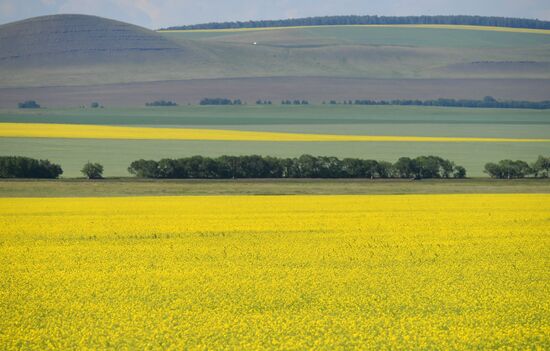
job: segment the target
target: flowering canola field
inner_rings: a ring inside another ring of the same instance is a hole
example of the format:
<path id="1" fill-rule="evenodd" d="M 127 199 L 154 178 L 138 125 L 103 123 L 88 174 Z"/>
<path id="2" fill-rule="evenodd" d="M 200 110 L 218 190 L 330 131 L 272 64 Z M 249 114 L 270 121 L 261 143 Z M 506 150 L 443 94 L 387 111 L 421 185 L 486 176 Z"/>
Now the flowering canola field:
<path id="1" fill-rule="evenodd" d="M 25 138 L 57 138 L 80 139 L 117 139 L 140 140 L 197 140 L 220 141 L 264 141 L 287 142 L 427 142 L 474 142 L 507 143 L 550 143 L 550 139 L 500 138 L 456 137 L 391 136 L 353 135 L 338 135 L 268 132 L 183 128 L 126 127 L 118 126 L 86 125 L 66 124 L 16 123 L 0 123 L 0 137 Z"/>
<path id="2" fill-rule="evenodd" d="M 295 196 L 142 197 L 128 198 L 0 198 L 0 350 L 95 349 L 323 349 L 327 350 L 372 349 L 550 349 L 550 195 Z"/>

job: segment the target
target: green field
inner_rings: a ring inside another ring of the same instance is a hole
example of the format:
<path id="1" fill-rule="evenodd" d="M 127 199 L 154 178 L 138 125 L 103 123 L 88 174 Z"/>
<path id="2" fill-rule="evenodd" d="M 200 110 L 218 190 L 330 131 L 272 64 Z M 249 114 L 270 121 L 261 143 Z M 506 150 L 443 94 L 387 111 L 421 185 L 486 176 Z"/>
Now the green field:
<path id="1" fill-rule="evenodd" d="M 533 63 L 547 63 L 550 52 L 550 36 L 545 34 L 515 33 L 492 31 L 397 27 L 326 26 L 316 27 L 285 28 L 270 30 L 256 30 L 215 32 L 187 31 L 162 33 L 167 37 L 183 44 L 192 44 L 209 50 L 238 72 L 243 69 L 249 73 L 241 73 L 241 76 L 263 76 L 268 75 L 285 76 L 324 75 L 337 76 L 389 78 L 452 77 L 462 78 L 469 77 L 539 77 L 550 77 L 548 70 Z M 487 63 L 485 72 L 480 72 L 475 68 L 482 62 Z M 503 69 L 502 62 L 515 63 Z"/>
<path id="2" fill-rule="evenodd" d="M 550 78 L 550 35 L 530 33 L 517 33 L 477 30 L 464 30 L 433 28 L 386 28 L 349 26 L 341 27 L 288 28 L 265 31 L 215 32 L 166 32 L 161 35 L 174 41 L 183 48 L 183 54 L 172 57 L 162 57 L 158 60 L 129 60 L 125 62 L 110 62 L 102 60 L 84 65 L 72 63 L 56 67 L 38 66 L 17 70 L 12 67 L 0 67 L 0 80 L 3 87 L 79 85 L 209 78 L 314 76 L 380 78 Z"/>
<path id="3" fill-rule="evenodd" d="M 546 138 L 550 133 L 550 111 L 541 110 L 487 109 L 427 107 L 376 106 L 315 105 L 307 106 L 282 106 L 277 104 L 272 106 L 184 106 L 172 108 L 147 108 L 65 109 L 0 109 L 0 122 L 84 124 L 135 126 L 189 127 L 220 129 L 338 134 L 398 135 L 464 137 Z"/>
<path id="4" fill-rule="evenodd" d="M 420 181 L 400 180 L 314 180 L 286 179 L 274 180 L 270 179 L 262 180 L 152 180 L 127 178 L 125 179 L 109 179 L 94 181 L 80 179 L 60 180 L 0 180 L 0 197 L 92 197 L 115 196 L 158 196 L 207 195 L 324 195 L 392 194 L 460 194 L 475 193 L 479 194 L 550 193 L 550 179 L 503 180 L 483 179 L 451 180 L 424 180 Z"/>
<path id="5" fill-rule="evenodd" d="M 266 45 L 286 41 L 293 43 L 307 40 L 314 44 L 353 44 L 376 45 L 458 48 L 482 48 L 531 47 L 542 44 L 547 44 L 549 38 L 544 38 L 550 31 L 543 34 L 504 31 L 477 30 L 464 30 L 457 26 L 458 29 L 439 28 L 435 26 L 428 28 L 395 25 L 397 26 L 324 26 L 280 28 L 235 30 L 220 30 L 160 31 L 166 37 L 177 40 L 203 40 L 250 43 L 250 39 L 257 38 L 257 45 Z"/>
<path id="6" fill-rule="evenodd" d="M 172 127 L 184 127 L 312 133 L 468 137 L 547 138 L 550 133 L 550 111 L 380 106 L 326 106 L 186 106 L 174 108 L 150 108 L 120 109 L 0 110 L 0 122 L 21 122 L 64 123 Z M 485 163 L 507 158 L 534 161 L 539 154 L 550 155 L 550 145 L 546 143 L 430 143 L 408 142 L 307 142 L 163 141 L 99 140 L 19 138 L 2 138 L 0 142 L 0 149 L 4 155 L 18 155 L 49 159 L 62 165 L 65 171 L 64 177 L 77 177 L 82 166 L 87 161 L 99 162 L 105 165 L 105 176 L 128 176 L 126 169 L 132 161 L 142 158 L 150 159 L 173 158 L 197 155 L 211 156 L 257 154 L 284 157 L 292 157 L 304 154 L 366 158 L 393 161 L 402 156 L 437 155 L 450 159 L 467 168 L 469 176 L 483 176 L 483 167 Z"/>

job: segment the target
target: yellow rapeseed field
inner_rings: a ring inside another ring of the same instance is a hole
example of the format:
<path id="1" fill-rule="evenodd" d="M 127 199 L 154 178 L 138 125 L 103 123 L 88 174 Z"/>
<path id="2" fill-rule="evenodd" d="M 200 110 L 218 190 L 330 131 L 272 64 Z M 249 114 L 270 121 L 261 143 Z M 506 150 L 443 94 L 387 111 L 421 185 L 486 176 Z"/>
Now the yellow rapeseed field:
<path id="1" fill-rule="evenodd" d="M 430 137 L 408 136 L 379 136 L 308 134 L 249 131 L 205 129 L 176 128 L 129 127 L 94 125 L 22 123 L 0 123 L 0 137 L 37 138 L 103 139 L 155 140 L 197 140 L 220 141 L 264 141 L 287 142 L 426 142 L 499 142 L 512 143 L 516 142 L 523 143 L 527 142 L 542 143 L 550 142 L 550 139 L 489 138 L 469 137 Z"/>
<path id="2" fill-rule="evenodd" d="M 77 349 L 158 350 L 286 349 L 348 350 L 352 349 L 407 350 L 504 349 L 550 349 L 550 195 L 410 195 L 392 196 L 256 196 L 99 198 L 0 198 L 0 350 L 68 350 Z"/>

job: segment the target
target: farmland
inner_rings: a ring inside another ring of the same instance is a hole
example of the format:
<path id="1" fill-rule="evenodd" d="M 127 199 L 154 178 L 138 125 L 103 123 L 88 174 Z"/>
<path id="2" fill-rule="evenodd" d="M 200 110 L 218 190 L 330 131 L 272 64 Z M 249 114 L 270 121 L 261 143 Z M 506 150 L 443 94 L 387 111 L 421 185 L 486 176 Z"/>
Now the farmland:
<path id="1" fill-rule="evenodd" d="M 183 128 L 155 128 L 63 124 L 1 123 L 0 137 L 10 138 L 104 139 L 115 140 L 119 139 L 130 140 L 192 140 L 215 141 L 249 141 L 294 142 L 422 142 L 427 143 L 431 142 L 442 143 L 549 143 L 550 139 L 540 138 L 494 138 L 415 136 L 371 135 L 350 135 L 290 133 L 209 129 Z"/>
<path id="2" fill-rule="evenodd" d="M 78 14 L 42 16 L 0 25 L 0 177 L 0 227 L 0 350 L 273 350 L 347 350 L 358 349 L 397 350 L 550 350 L 550 179 L 550 109 L 550 41 L 550 30 L 461 25 L 344 25 L 176 31 L 157 31 L 105 18 Z M 431 18 L 429 23 L 490 24 L 550 28 L 550 22 L 461 16 L 454 19 Z M 312 24 L 309 18 L 291 23 Z M 358 19 L 347 15 L 339 23 Z M 256 26 L 255 21 L 234 26 Z M 314 21 L 330 22 L 325 16 Z"/>
<path id="3" fill-rule="evenodd" d="M 144 57 L 129 53 L 125 61 L 115 50 L 114 55 L 88 57 L 92 51 L 96 56 L 99 48 L 108 52 L 121 43 L 121 38 L 110 33 L 105 42 L 97 42 L 95 37 L 83 39 L 73 55 L 69 55 L 59 47 L 65 38 L 48 36 L 38 32 L 31 43 L 25 46 L 25 52 L 16 52 L 0 69 L 0 76 L 3 87 L 63 86 L 204 79 L 280 77 L 321 77 L 403 79 L 459 79 L 470 78 L 549 79 L 548 61 L 550 36 L 547 32 L 495 31 L 485 27 L 465 30 L 461 27 L 446 28 L 434 26 L 428 28 L 400 26 L 387 27 L 367 26 L 308 27 L 259 30 L 212 32 L 195 31 L 150 33 L 136 32 L 135 36 L 144 36 L 152 46 L 173 49 L 154 56 L 149 54 Z M 68 26 L 56 33 L 70 33 L 75 29 L 74 18 L 58 18 L 57 26 Z M 42 57 L 27 50 L 38 45 L 44 45 Z M 96 23 L 102 30 L 117 25 L 107 22 Z M 18 69 L 31 61 L 27 69 Z M 124 28 L 130 32 L 133 28 Z"/>
<path id="4" fill-rule="evenodd" d="M 457 195 L 244 197 L 240 196 L 204 197 L 65 198 L 52 199 L 6 198 L 0 199 L 0 292 L 1 300 L 0 343 L 4 349 L 141 348 L 205 349 L 230 348 L 248 349 L 295 348 L 349 349 L 367 344 L 380 349 L 442 349 L 547 348 L 549 331 L 548 277 L 550 197 L 540 195 Z"/>
<path id="5" fill-rule="evenodd" d="M 0 109 L 0 123 L 46 123 L 81 125 L 139 127 L 155 128 L 144 137 L 151 138 L 151 134 L 162 134 L 158 127 L 202 129 L 210 134 L 209 130 L 227 130 L 231 136 L 231 131 L 247 131 L 277 133 L 308 134 L 336 135 L 344 140 L 362 136 L 386 136 L 458 138 L 547 139 L 550 134 L 550 116 L 548 111 L 522 110 L 446 108 L 427 107 L 314 105 L 310 106 L 260 106 L 249 105 L 223 107 L 205 106 L 186 106 L 171 108 L 42 109 L 31 111 Z M 442 142 L 388 141 L 355 142 L 351 141 L 309 142 L 292 141 L 194 140 L 123 140 L 28 138 L 0 138 L 0 149 L 7 154 L 49 159 L 62 165 L 67 177 L 79 176 L 82 165 L 88 160 L 102 163 L 106 168 L 106 176 L 128 176 L 126 169 L 132 161 L 142 158 L 153 159 L 199 155 L 208 156 L 256 154 L 284 157 L 294 157 L 303 154 L 368 158 L 393 161 L 402 156 L 439 155 L 466 167 L 470 176 L 482 176 L 483 165 L 487 162 L 508 158 L 532 161 L 540 154 L 549 154 L 549 143 L 473 142 L 449 142 L 438 138 Z"/>
<path id="6" fill-rule="evenodd" d="M 111 178 L 93 181 L 82 179 L 45 180 L 13 179 L 0 180 L 0 196 L 5 198 L 70 197 L 180 196 L 231 195 L 393 195 L 416 194 L 550 194 L 550 181 L 546 179 L 525 179 L 499 180 L 486 178 L 468 179 L 425 179 L 421 181 L 414 181 L 398 179 L 385 180 L 355 179 L 254 179 L 218 180 L 158 180 L 127 178 Z"/>

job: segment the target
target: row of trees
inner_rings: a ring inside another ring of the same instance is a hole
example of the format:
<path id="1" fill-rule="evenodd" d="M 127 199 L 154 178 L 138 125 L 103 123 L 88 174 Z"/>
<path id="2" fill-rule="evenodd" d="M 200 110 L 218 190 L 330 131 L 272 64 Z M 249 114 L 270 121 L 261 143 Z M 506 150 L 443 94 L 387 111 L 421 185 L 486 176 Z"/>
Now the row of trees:
<path id="1" fill-rule="evenodd" d="M 243 104 L 241 100 L 237 99 L 233 100 L 225 98 L 204 98 L 198 103 L 201 105 L 241 105 Z"/>
<path id="2" fill-rule="evenodd" d="M 14 156 L 0 156 L 0 178 L 49 178 L 54 179 L 59 177 L 63 172 L 63 171 L 60 165 L 52 163 L 47 160 L 38 160 L 26 157 Z"/>
<path id="3" fill-rule="evenodd" d="M 511 179 L 522 178 L 530 176 L 547 178 L 550 173 L 550 157 L 539 156 L 537 160 L 530 164 L 521 160 L 502 160 L 497 163 L 487 163 L 485 166 L 485 172 L 493 178 L 502 179 Z"/>
<path id="4" fill-rule="evenodd" d="M 450 107 L 483 108 L 505 108 L 528 109 L 550 109 L 550 101 L 541 101 L 537 102 L 529 101 L 500 101 L 490 96 L 485 96 L 482 100 L 466 99 L 458 99 L 442 98 L 431 100 L 405 99 L 383 100 L 360 99 L 339 101 L 335 100 L 330 100 L 328 104 L 335 105 L 343 104 L 348 105 L 390 105 L 413 106 L 427 106 Z M 233 100 L 225 98 L 204 98 L 200 101 L 200 105 L 242 105 L 246 103 L 239 99 Z M 282 105 L 310 105 L 309 101 L 296 99 L 293 100 L 288 99 L 280 101 Z M 146 106 L 178 106 L 175 102 L 160 100 L 151 103 L 147 103 Z M 256 100 L 256 105 L 272 105 L 272 100 Z"/>
<path id="5" fill-rule="evenodd" d="M 252 155 L 250 156 L 224 156 L 213 158 L 198 156 L 176 159 L 163 159 L 159 161 L 141 159 L 133 162 L 128 169 L 129 173 L 142 178 L 193 179 L 223 179 L 246 178 L 412 178 L 416 179 L 431 178 L 466 178 L 466 173 L 465 167 L 457 166 L 451 161 L 435 156 L 421 156 L 416 158 L 402 157 L 394 163 L 384 161 L 368 160 L 352 158 L 340 159 L 333 157 L 317 157 L 306 154 L 296 158 L 279 158 L 266 156 Z"/>
<path id="6" fill-rule="evenodd" d="M 34 100 L 28 100 L 23 102 L 18 103 L 18 108 L 23 109 L 37 109 L 42 107 Z"/>
<path id="7" fill-rule="evenodd" d="M 224 156 L 213 158 L 198 156 L 176 159 L 163 159 L 159 161 L 145 160 L 134 161 L 128 169 L 129 173 L 142 178 L 195 179 L 269 178 L 408 178 L 417 179 L 440 178 L 466 178 L 466 171 L 464 167 L 456 165 L 451 161 L 435 156 L 420 156 L 415 158 L 401 157 L 394 163 L 382 161 L 347 158 L 341 160 L 335 157 L 317 157 L 309 155 L 303 155 L 297 158 L 279 158 L 266 156 L 252 155 L 250 156 Z M 58 178 L 63 172 L 62 167 L 47 160 L 38 160 L 26 157 L 14 156 L 0 156 L 0 178 Z M 550 176 L 550 157 L 540 156 L 532 164 L 519 160 L 502 160 L 497 163 L 486 163 L 485 172 L 493 178 L 502 179 L 513 179 L 531 176 L 546 178 Z M 87 162 L 80 172 L 89 179 L 101 179 L 104 169 L 102 164 Z"/>
<path id="8" fill-rule="evenodd" d="M 309 105 L 309 102 L 306 100 L 284 100 L 280 102 L 282 103 L 280 104 L 285 105 Z"/>
<path id="9" fill-rule="evenodd" d="M 155 101 L 146 103 L 145 105 L 148 107 L 170 107 L 177 106 L 177 103 L 171 101 L 161 100 L 157 100 Z"/>
<path id="10" fill-rule="evenodd" d="M 202 24 L 178 26 L 165 28 L 162 29 L 175 30 L 214 29 L 249 28 L 281 27 L 298 26 L 360 25 L 400 25 L 423 24 L 466 25 L 508 27 L 519 28 L 550 29 L 550 22 L 533 19 L 478 16 L 457 15 L 443 16 L 374 16 L 367 15 L 363 16 L 351 15 L 346 16 L 336 16 L 314 17 L 279 20 L 264 20 L 240 22 L 217 22 Z"/>
<path id="11" fill-rule="evenodd" d="M 56 179 L 64 172 L 59 164 L 52 163 L 48 160 L 39 160 L 27 157 L 15 156 L 0 156 L 0 178 L 25 178 L 48 179 Z M 104 169 L 101 164 L 88 162 L 84 166 L 80 172 L 89 179 L 101 179 Z"/>
<path id="12" fill-rule="evenodd" d="M 272 101 L 270 100 L 263 100 L 259 99 L 256 101 L 256 105 L 272 105 Z"/>
<path id="13" fill-rule="evenodd" d="M 462 99 L 456 100 L 458 99 L 441 98 L 433 100 L 413 100 L 409 99 L 393 100 L 358 100 L 349 100 L 341 101 L 332 100 L 328 103 L 332 105 L 338 104 L 357 105 L 391 105 L 414 106 L 429 106 L 452 107 L 483 108 L 505 108 L 528 109 L 550 109 L 550 101 L 541 101 L 537 102 L 529 101 L 500 101 L 490 96 L 486 96 L 483 100 Z"/>

